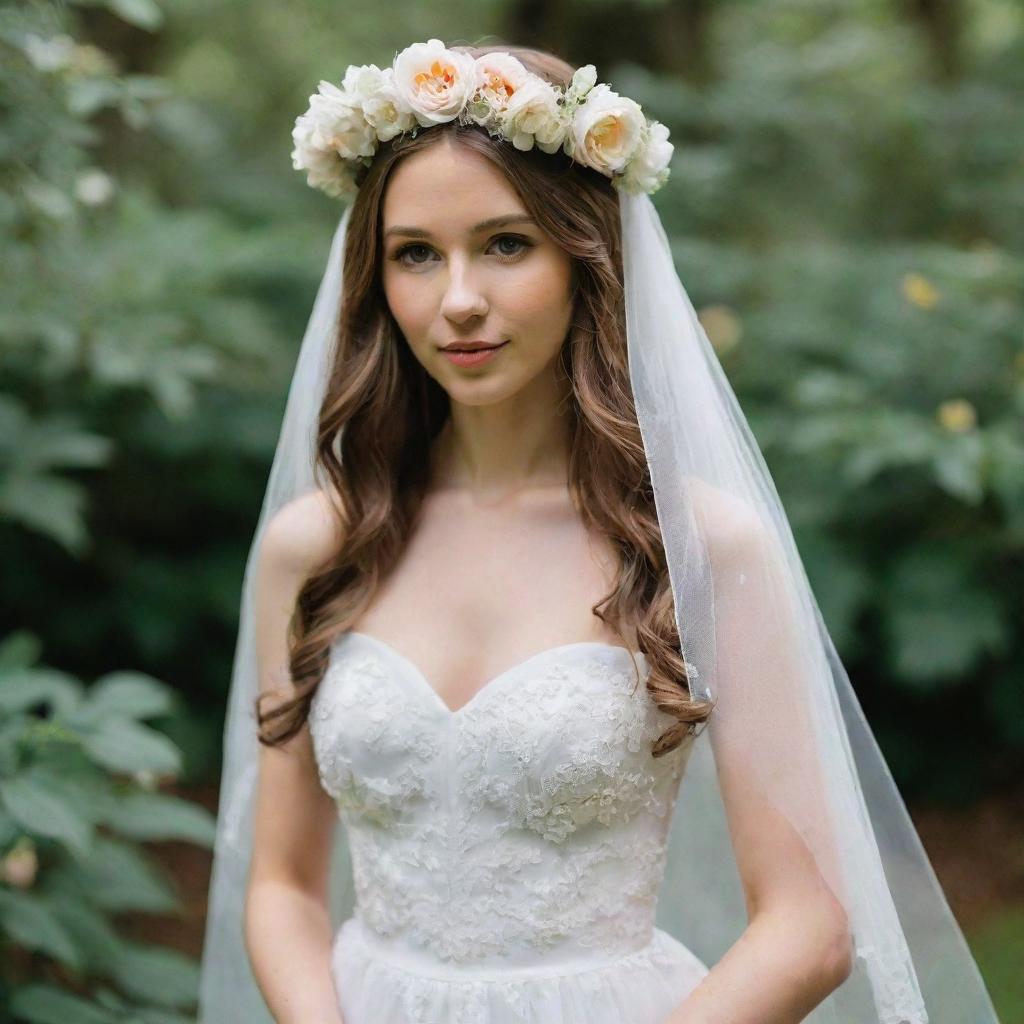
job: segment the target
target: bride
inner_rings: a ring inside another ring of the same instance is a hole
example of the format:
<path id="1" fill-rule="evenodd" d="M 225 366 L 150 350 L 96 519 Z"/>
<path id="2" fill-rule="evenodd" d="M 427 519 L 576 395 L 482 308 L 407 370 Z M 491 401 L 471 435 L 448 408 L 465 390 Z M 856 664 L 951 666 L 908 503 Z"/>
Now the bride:
<path id="1" fill-rule="evenodd" d="M 770 479 L 679 283 L 648 195 L 666 180 L 672 145 L 635 103 L 550 54 L 514 47 L 447 47 L 435 39 L 402 50 L 391 69 L 350 68 L 340 89 L 324 83 L 295 129 L 295 165 L 328 194 L 348 199 L 299 362 L 249 569 L 229 720 L 217 852 L 203 967 L 202 1020 L 221 1023 L 271 1017 L 282 1024 L 389 1024 L 458 1021 L 486 1024 L 663 1024 L 908 1021 L 995 1021 L 990 1003 L 894 788 L 867 776 L 883 764 L 813 603 Z M 654 923 L 668 868 L 681 876 L 661 927 Z M 923 991 L 916 968 L 944 972 Z"/>

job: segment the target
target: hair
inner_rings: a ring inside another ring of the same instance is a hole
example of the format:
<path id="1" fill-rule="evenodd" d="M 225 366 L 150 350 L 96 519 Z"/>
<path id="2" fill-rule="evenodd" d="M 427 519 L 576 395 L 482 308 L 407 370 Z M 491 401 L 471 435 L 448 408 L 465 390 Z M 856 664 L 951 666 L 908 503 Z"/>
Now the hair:
<path id="1" fill-rule="evenodd" d="M 448 416 L 449 397 L 412 355 L 387 305 L 381 281 L 381 210 L 389 177 L 401 160 L 447 139 L 490 160 L 513 185 L 532 217 L 573 260 L 573 316 L 558 363 L 571 382 L 571 436 L 568 475 L 569 493 L 585 525 L 611 540 L 620 562 L 613 588 L 591 610 L 620 637 L 628 625 L 651 666 L 645 686 L 656 705 L 677 720 L 651 746 L 655 758 L 671 751 L 710 717 L 712 703 L 692 696 L 674 615 L 674 603 L 644 446 L 634 408 L 627 356 L 618 192 L 605 175 L 572 161 L 564 152 L 521 151 L 476 126 L 454 121 L 381 143 L 368 167 L 361 168 L 345 237 L 343 291 L 337 336 L 318 424 L 315 467 L 326 482 L 333 514 L 341 527 L 342 548 L 302 584 L 289 627 L 290 694 L 266 712 L 261 705 L 273 695 L 264 692 L 256 700 L 260 742 L 272 746 L 284 743 L 301 729 L 328 663 L 331 644 L 369 604 L 379 584 L 401 556 L 427 490 L 431 446 Z M 511 52 L 531 71 L 557 86 L 568 87 L 575 69 L 554 54 L 531 48 L 498 44 L 451 47 L 476 57 L 495 51 Z"/>

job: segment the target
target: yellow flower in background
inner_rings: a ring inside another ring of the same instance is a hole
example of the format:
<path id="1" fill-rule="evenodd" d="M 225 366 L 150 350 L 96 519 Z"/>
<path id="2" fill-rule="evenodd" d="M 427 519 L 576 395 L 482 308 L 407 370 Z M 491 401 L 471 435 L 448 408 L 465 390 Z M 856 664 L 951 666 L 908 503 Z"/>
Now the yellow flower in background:
<path id="1" fill-rule="evenodd" d="M 723 304 L 715 304 L 704 307 L 698 311 L 698 317 L 714 349 L 720 353 L 730 350 L 737 345 L 742 334 L 742 325 L 740 320 L 731 308 Z"/>
<path id="2" fill-rule="evenodd" d="M 31 888 L 35 881 L 38 868 L 38 861 L 34 843 L 27 837 L 22 837 L 0 862 L 0 880 L 13 887 L 25 890 Z"/>
<path id="3" fill-rule="evenodd" d="M 962 433 L 973 429 L 977 424 L 977 416 L 975 408 L 969 401 L 962 399 L 953 399 L 940 404 L 937 411 L 937 419 L 945 429 L 955 433 Z"/>
<path id="4" fill-rule="evenodd" d="M 906 300 L 917 307 L 924 309 L 931 309 L 936 305 L 940 297 L 940 292 L 928 279 L 917 273 L 909 273 L 904 276 L 902 282 L 902 291 Z"/>
<path id="5" fill-rule="evenodd" d="M 1024 374 L 1024 350 L 1016 354 L 1014 362 L 1015 368 Z"/>

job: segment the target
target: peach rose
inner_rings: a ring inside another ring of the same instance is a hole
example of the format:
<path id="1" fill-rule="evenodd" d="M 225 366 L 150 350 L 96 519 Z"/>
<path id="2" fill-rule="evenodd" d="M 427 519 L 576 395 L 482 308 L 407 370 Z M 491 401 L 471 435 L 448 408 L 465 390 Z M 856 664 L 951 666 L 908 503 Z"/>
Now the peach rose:
<path id="1" fill-rule="evenodd" d="M 574 111 L 571 131 L 566 140 L 572 158 L 610 176 L 623 170 L 640 146 L 645 119 L 639 104 L 614 92 L 608 85 L 602 83 L 589 90 L 584 100 Z"/>
<path id="2" fill-rule="evenodd" d="M 507 53 L 492 53 L 476 58 L 477 89 L 467 107 L 468 118 L 475 123 L 492 128 L 499 127 L 504 121 L 508 106 L 518 91 L 524 87 L 530 78 L 530 73 L 518 59 Z"/>
<path id="3" fill-rule="evenodd" d="M 478 88 L 476 62 L 471 55 L 447 49 L 439 39 L 431 39 L 426 43 L 415 43 L 398 53 L 393 64 L 395 93 L 402 108 L 412 112 L 422 126 L 427 127 L 455 120 Z"/>

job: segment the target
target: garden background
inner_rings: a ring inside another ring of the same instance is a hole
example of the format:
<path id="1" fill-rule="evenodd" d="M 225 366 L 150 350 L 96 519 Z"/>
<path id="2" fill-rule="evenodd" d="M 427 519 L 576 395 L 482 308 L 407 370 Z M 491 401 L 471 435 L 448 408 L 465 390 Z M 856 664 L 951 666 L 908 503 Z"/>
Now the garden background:
<path id="1" fill-rule="evenodd" d="M 1005 1024 L 1024 1023 L 1024 212 L 1024 8 L 1015 0 L 537 0 L 340 3 L 327 0 L 24 0 L 0 3 L 0 827 L 0 1019 L 53 1024 L 179 1024 L 192 1018 L 219 768 L 219 748 L 243 574 L 295 357 L 340 209 L 290 168 L 291 127 L 320 78 L 339 80 L 349 62 L 388 65 L 399 48 L 436 35 L 448 43 L 501 39 L 548 47 L 606 80 L 669 126 L 676 147 L 671 177 L 655 199 L 672 239 L 677 266 L 773 471 L 828 626 Z"/>

